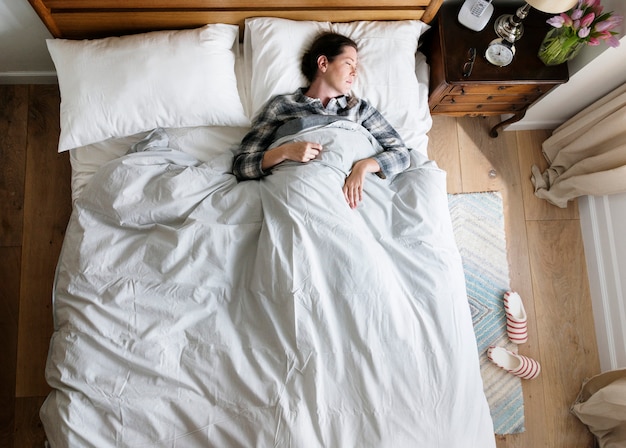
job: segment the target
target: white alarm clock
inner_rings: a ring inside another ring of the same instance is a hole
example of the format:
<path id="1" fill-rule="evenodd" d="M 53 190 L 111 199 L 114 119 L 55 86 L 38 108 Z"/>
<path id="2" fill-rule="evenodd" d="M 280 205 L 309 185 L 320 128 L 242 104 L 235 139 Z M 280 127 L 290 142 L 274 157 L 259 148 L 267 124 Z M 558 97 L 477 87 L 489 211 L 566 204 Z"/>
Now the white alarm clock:
<path id="1" fill-rule="evenodd" d="M 502 38 L 497 38 L 490 42 L 485 52 L 485 57 L 489 63 L 500 67 L 509 65 L 513 60 L 515 53 L 515 48 L 514 44 Z"/>

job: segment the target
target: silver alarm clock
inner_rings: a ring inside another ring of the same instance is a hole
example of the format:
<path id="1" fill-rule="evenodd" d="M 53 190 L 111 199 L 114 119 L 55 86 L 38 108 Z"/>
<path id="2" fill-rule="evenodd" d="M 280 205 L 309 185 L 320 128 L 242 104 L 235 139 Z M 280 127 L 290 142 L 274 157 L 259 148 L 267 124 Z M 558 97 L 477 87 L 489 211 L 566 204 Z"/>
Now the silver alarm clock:
<path id="1" fill-rule="evenodd" d="M 502 38 L 497 38 L 490 42 L 485 52 L 485 57 L 489 63 L 500 67 L 509 65 L 513 60 L 515 53 L 515 48 L 514 44 Z"/>

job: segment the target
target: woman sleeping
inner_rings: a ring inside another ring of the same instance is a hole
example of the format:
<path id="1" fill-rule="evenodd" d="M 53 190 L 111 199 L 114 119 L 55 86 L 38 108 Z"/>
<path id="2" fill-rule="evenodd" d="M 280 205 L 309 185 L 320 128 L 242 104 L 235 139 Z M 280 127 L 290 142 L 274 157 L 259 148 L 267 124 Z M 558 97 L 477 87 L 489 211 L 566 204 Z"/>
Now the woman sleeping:
<path id="1" fill-rule="evenodd" d="M 342 118 L 360 124 L 378 140 L 384 152 L 356 161 L 346 178 L 343 188 L 345 199 L 351 208 L 355 208 L 362 199 L 366 173 L 378 173 L 382 178 L 402 171 L 409 166 L 409 151 L 399 135 L 380 113 L 366 101 L 348 95 L 357 74 L 358 56 L 356 43 L 347 37 L 334 33 L 323 33 L 313 43 L 303 56 L 301 66 L 303 74 L 310 82 L 309 87 L 301 89 L 292 94 L 278 96 L 269 101 L 254 122 L 252 130 L 244 137 L 240 149 L 241 153 L 234 159 L 233 172 L 240 180 L 259 178 L 268 174 L 272 168 L 286 160 L 307 163 L 317 158 L 324 148 L 318 141 L 292 141 L 270 148 L 278 128 L 291 120 L 312 115 Z"/>

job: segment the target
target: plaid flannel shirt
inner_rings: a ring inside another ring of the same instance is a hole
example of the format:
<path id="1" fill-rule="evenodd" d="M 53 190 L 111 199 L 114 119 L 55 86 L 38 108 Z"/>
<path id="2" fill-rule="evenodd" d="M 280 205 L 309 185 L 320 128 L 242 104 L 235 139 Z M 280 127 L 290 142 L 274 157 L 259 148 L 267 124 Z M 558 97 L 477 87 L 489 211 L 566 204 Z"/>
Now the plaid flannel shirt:
<path id="1" fill-rule="evenodd" d="M 340 97 L 331 99 L 325 108 L 320 100 L 308 97 L 304 93 L 306 89 L 300 89 L 294 93 L 276 96 L 266 104 L 254 121 L 251 131 L 243 138 L 233 164 L 233 174 L 240 180 L 258 179 L 271 173 L 261 168 L 264 153 L 273 142 L 275 133 L 279 127 L 290 120 L 314 114 L 335 115 L 347 118 L 365 127 L 380 144 L 385 151 L 372 157 L 379 163 L 381 170 L 377 175 L 384 178 L 405 170 L 409 165 L 409 150 L 397 132 L 387 121 L 380 112 L 366 101 L 352 97 Z"/>

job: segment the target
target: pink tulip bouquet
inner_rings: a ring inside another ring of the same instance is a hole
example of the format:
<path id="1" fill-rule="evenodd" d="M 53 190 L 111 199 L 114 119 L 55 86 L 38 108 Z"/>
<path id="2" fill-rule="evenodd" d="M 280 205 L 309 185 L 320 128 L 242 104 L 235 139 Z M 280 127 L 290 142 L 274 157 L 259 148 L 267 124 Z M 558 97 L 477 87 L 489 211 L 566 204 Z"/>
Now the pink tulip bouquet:
<path id="1" fill-rule="evenodd" d="M 548 32 L 539 52 L 539 56 L 546 65 L 557 65 L 575 57 L 584 45 L 597 46 L 603 41 L 612 47 L 617 47 L 620 43 L 616 36 L 617 32 L 611 31 L 622 23 L 623 17 L 612 12 L 604 12 L 599 0 L 579 0 L 577 5 L 572 9 L 546 20 L 554 28 Z"/>

